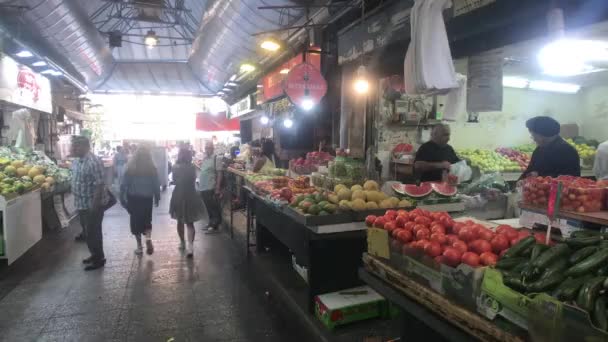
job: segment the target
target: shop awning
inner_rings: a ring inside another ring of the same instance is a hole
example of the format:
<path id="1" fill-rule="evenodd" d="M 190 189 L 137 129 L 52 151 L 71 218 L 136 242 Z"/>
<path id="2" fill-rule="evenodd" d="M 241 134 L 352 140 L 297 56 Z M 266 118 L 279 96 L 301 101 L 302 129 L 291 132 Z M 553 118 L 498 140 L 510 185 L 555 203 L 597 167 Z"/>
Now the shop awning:
<path id="1" fill-rule="evenodd" d="M 240 131 L 240 122 L 238 118 L 232 119 L 228 119 L 225 112 L 220 112 L 219 114 L 213 115 L 209 113 L 196 113 L 196 131 Z"/>

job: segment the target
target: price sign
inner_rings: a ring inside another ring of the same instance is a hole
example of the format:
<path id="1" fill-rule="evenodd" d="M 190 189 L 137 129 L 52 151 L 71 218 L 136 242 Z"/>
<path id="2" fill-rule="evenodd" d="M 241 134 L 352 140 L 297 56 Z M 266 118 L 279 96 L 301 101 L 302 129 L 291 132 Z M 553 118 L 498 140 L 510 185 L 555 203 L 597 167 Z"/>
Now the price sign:
<path id="1" fill-rule="evenodd" d="M 389 240 L 388 231 L 383 229 L 373 228 L 368 228 L 367 233 L 368 250 L 368 254 L 386 259 L 389 259 L 390 255 L 389 246 Z"/>

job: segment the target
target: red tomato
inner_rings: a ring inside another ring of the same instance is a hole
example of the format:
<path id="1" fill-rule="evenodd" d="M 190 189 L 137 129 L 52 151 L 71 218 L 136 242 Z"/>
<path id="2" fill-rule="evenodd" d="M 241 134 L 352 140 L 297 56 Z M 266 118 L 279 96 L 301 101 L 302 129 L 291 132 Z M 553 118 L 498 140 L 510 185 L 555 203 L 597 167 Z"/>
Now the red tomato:
<path id="1" fill-rule="evenodd" d="M 373 226 L 375 221 L 377 217 L 374 215 L 368 215 L 365 220 L 365 222 L 367 227 L 371 227 Z"/>
<path id="2" fill-rule="evenodd" d="M 408 211 L 401 209 L 397 211 L 397 215 L 400 216 L 405 216 L 405 217 L 409 216 L 409 215 Z"/>
<path id="3" fill-rule="evenodd" d="M 424 250 L 427 255 L 434 258 L 440 255 L 441 255 L 442 251 L 441 245 L 439 243 L 435 242 L 430 242 L 430 243 L 426 245 Z"/>
<path id="4" fill-rule="evenodd" d="M 435 262 L 439 263 L 437 264 L 442 264 L 444 263 L 444 259 L 443 255 L 439 255 L 441 256 L 438 256 L 434 258 Z"/>
<path id="5" fill-rule="evenodd" d="M 427 226 L 429 225 L 430 221 L 429 219 L 423 216 L 417 216 L 414 221 L 415 223 Z"/>
<path id="6" fill-rule="evenodd" d="M 537 243 L 541 244 L 545 244 L 546 240 L 546 233 L 542 233 L 538 232 L 533 234 Z"/>
<path id="7" fill-rule="evenodd" d="M 433 223 L 430 228 L 432 233 L 436 233 L 439 232 L 445 234 L 446 232 L 446 230 L 444 226 L 439 223 Z"/>
<path id="8" fill-rule="evenodd" d="M 396 229 L 396 225 L 394 221 L 389 221 L 391 222 L 386 222 L 384 225 L 384 229 L 390 232 L 391 232 Z"/>
<path id="9" fill-rule="evenodd" d="M 521 240 L 525 238 L 525 236 L 516 236 L 516 237 L 510 240 L 510 246 L 514 246 L 515 245 Z"/>
<path id="10" fill-rule="evenodd" d="M 478 230 L 478 235 L 480 239 L 488 241 L 491 241 L 493 238 L 495 234 L 490 230 L 485 228 Z"/>
<path id="11" fill-rule="evenodd" d="M 421 224 L 415 224 L 414 228 L 413 229 L 414 234 L 415 234 L 420 230 L 426 229 L 428 230 L 426 226 Z"/>
<path id="12" fill-rule="evenodd" d="M 451 229 L 454 225 L 454 221 L 450 218 L 452 217 L 446 216 L 445 215 L 440 218 L 440 223 L 447 229 Z"/>
<path id="13" fill-rule="evenodd" d="M 455 267 L 461 262 L 462 252 L 461 253 L 458 249 L 451 247 L 447 247 L 443 253 L 444 261 L 444 263 L 450 266 Z"/>
<path id="14" fill-rule="evenodd" d="M 488 241 L 480 239 L 476 240 L 475 240 L 469 244 L 470 249 L 475 252 L 481 255 L 483 253 L 492 251 L 492 245 Z"/>
<path id="15" fill-rule="evenodd" d="M 481 263 L 486 266 L 491 266 L 495 265 L 498 259 L 498 256 L 495 254 L 491 252 L 485 252 L 480 255 L 480 257 Z"/>
<path id="16" fill-rule="evenodd" d="M 455 241 L 461 241 L 458 237 L 457 235 L 453 234 L 446 234 L 447 244 L 451 246 Z"/>
<path id="17" fill-rule="evenodd" d="M 408 222 L 406 217 L 402 216 L 397 216 L 396 220 L 395 221 L 397 227 L 400 228 L 404 228 L 407 222 Z"/>
<path id="18" fill-rule="evenodd" d="M 480 256 L 472 252 L 464 252 L 462 256 L 462 263 L 466 264 L 473 267 L 478 267 L 480 262 Z"/>
<path id="19" fill-rule="evenodd" d="M 445 234 L 438 232 L 434 233 L 432 233 L 430 237 L 431 241 L 434 241 L 440 244 L 441 245 L 443 245 L 447 243 L 447 238 Z"/>
<path id="20" fill-rule="evenodd" d="M 424 240 L 424 239 L 428 240 L 430 237 L 430 232 L 428 229 L 424 228 L 425 229 L 421 229 L 416 232 L 416 239 L 419 240 Z"/>
<path id="21" fill-rule="evenodd" d="M 412 231 L 416 224 L 413 222 L 407 222 L 404 227 L 404 229 Z"/>
<path id="22" fill-rule="evenodd" d="M 388 216 L 393 218 L 393 219 L 397 217 L 397 211 L 393 210 L 388 210 L 385 212 L 385 216 Z"/>
<path id="23" fill-rule="evenodd" d="M 387 221 L 383 218 L 385 217 L 377 217 L 375 221 L 374 222 L 373 226 L 377 228 L 383 229 L 386 222 Z"/>
<path id="24" fill-rule="evenodd" d="M 474 231 L 478 234 L 480 234 L 482 230 L 486 230 L 487 228 L 483 225 L 479 224 L 475 224 L 474 226 L 473 224 Z"/>
<path id="25" fill-rule="evenodd" d="M 387 222 L 391 222 L 392 221 L 394 222 L 396 217 L 394 217 L 389 215 L 385 215 L 383 216 Z"/>
<path id="26" fill-rule="evenodd" d="M 464 241 L 458 240 L 459 241 L 455 241 L 451 246 L 456 249 L 463 253 L 467 251 L 468 251 L 468 247 L 466 243 Z"/>
<path id="27" fill-rule="evenodd" d="M 465 228 L 465 224 L 461 222 L 454 222 L 452 229 L 452 232 L 457 235 L 464 226 Z"/>
<path id="28" fill-rule="evenodd" d="M 499 255 L 500 258 L 502 258 L 504 254 L 508 251 L 508 247 L 507 249 L 502 250 Z"/>
<path id="29" fill-rule="evenodd" d="M 396 228 L 390 232 L 391 235 L 396 238 L 397 237 L 399 232 L 403 230 L 404 229 L 398 228 Z"/>
<path id="30" fill-rule="evenodd" d="M 472 241 L 476 239 L 477 238 L 477 234 L 470 228 L 468 227 L 464 227 L 466 228 L 463 228 L 459 231 L 458 236 L 460 239 L 466 242 Z"/>
<path id="31" fill-rule="evenodd" d="M 518 237 L 518 231 L 516 229 L 512 229 L 505 232 L 510 240 L 514 239 Z"/>
<path id="32" fill-rule="evenodd" d="M 424 250 L 426 249 L 427 245 L 431 243 L 429 240 L 423 239 L 418 241 L 418 248 Z"/>
<path id="33" fill-rule="evenodd" d="M 491 240 L 492 250 L 493 252 L 498 254 L 505 250 L 509 247 L 509 241 L 507 237 L 503 234 L 498 234 Z"/>
<path id="34" fill-rule="evenodd" d="M 500 225 L 496 228 L 496 232 L 500 234 L 507 233 L 509 231 L 514 230 L 514 228 L 508 225 Z"/>
<path id="35" fill-rule="evenodd" d="M 527 237 L 531 235 L 530 231 L 524 228 L 525 229 L 520 229 L 518 232 L 518 236 Z"/>
<path id="36" fill-rule="evenodd" d="M 406 230 L 401 230 L 397 236 L 400 241 L 404 243 L 407 243 L 413 240 L 413 235 L 410 231 Z"/>

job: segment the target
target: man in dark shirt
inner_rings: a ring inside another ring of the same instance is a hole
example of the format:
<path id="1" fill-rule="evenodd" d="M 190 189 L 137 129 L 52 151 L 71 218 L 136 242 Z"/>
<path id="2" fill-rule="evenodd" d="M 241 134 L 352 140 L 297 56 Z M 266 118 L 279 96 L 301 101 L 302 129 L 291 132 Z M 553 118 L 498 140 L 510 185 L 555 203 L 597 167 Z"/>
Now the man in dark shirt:
<path id="1" fill-rule="evenodd" d="M 416 154 L 414 167 L 416 172 L 420 177 L 421 182 L 434 181 L 442 181 L 444 172 L 449 172 L 451 165 L 460 161 L 452 147 L 448 144 L 451 132 L 448 125 L 441 124 L 434 127 L 431 136 L 431 140 L 421 145 Z"/>
<path id="2" fill-rule="evenodd" d="M 532 176 L 544 176 L 556 177 L 562 175 L 568 175 L 580 177 L 580 160 L 577 150 L 559 136 L 560 130 L 560 124 L 555 120 L 549 117 L 543 116 L 538 116 L 527 121 L 526 125 L 531 134 L 533 139 L 537 145 L 527 169 L 522 175 L 521 179 Z"/>

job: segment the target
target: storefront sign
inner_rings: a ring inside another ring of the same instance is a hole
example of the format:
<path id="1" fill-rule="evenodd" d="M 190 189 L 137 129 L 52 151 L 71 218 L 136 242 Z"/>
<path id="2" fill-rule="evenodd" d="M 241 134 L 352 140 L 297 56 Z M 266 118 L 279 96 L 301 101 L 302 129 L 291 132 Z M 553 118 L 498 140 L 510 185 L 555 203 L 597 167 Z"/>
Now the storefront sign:
<path id="1" fill-rule="evenodd" d="M 258 102 L 265 102 L 270 101 L 279 97 L 285 95 L 283 88 L 283 82 L 293 67 L 300 64 L 304 61 L 303 54 L 298 54 L 298 55 L 272 71 L 262 79 L 262 95 Z M 306 62 L 314 66 L 319 70 L 321 69 L 320 54 L 316 53 L 306 53 Z M 310 50 L 317 50 L 319 49 L 314 47 Z"/>
<path id="2" fill-rule="evenodd" d="M 503 72 L 504 54 L 502 50 L 496 50 L 469 57 L 468 61 L 467 102 L 466 108 L 468 112 L 486 112 L 501 111 L 503 104 Z"/>
<path id="3" fill-rule="evenodd" d="M 7 56 L 3 56 L 0 60 L 0 100 L 10 102 L 22 106 L 48 113 L 52 113 L 51 87 L 48 79 L 34 72 L 28 67 L 17 62 Z"/>
<path id="4" fill-rule="evenodd" d="M 230 118 L 236 118 L 242 116 L 251 112 L 254 110 L 254 102 L 251 95 L 249 95 L 235 103 L 234 105 L 230 106 Z"/>
<path id="5" fill-rule="evenodd" d="M 302 63 L 291 69 L 284 82 L 283 88 L 285 93 L 294 104 L 301 105 L 304 100 L 307 99 L 311 100 L 315 105 L 318 104 L 323 97 L 327 92 L 327 83 L 320 71 L 311 64 L 307 63 Z"/>

